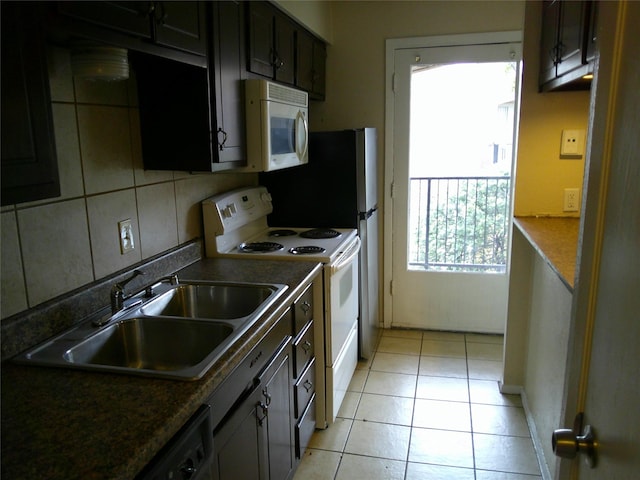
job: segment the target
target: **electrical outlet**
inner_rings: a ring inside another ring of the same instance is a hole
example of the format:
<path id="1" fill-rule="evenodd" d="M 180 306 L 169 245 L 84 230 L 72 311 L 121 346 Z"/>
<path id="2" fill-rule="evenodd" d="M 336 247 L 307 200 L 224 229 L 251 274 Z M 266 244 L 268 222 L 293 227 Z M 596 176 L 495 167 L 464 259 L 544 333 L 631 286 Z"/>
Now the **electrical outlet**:
<path id="1" fill-rule="evenodd" d="M 135 245 L 134 241 L 133 230 L 131 219 L 127 219 L 122 221 L 118 222 L 118 226 L 120 246 L 121 254 L 127 253 L 135 249 Z"/>
<path id="2" fill-rule="evenodd" d="M 564 191 L 564 203 L 563 210 L 566 212 L 575 212 L 579 211 L 580 196 L 580 192 L 578 188 L 565 188 Z"/>

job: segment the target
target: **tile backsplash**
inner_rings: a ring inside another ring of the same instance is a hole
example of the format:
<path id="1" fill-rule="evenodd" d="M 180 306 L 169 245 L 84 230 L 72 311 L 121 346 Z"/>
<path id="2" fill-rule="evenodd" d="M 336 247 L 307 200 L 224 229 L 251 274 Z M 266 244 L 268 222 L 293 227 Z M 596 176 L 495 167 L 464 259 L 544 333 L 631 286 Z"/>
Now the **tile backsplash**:
<path id="1" fill-rule="evenodd" d="M 71 73 L 68 50 L 60 47 L 50 47 L 49 68 L 54 127 L 62 196 L 46 200 L 4 207 L 1 211 L 1 318 L 7 318 L 202 236 L 200 201 L 214 194 L 245 185 L 256 185 L 258 175 L 225 173 L 191 175 L 186 172 L 144 171 L 142 160 L 135 77 L 123 82 L 96 82 L 74 79 Z M 136 249 L 125 254 L 120 254 L 118 221 L 131 219 Z"/>

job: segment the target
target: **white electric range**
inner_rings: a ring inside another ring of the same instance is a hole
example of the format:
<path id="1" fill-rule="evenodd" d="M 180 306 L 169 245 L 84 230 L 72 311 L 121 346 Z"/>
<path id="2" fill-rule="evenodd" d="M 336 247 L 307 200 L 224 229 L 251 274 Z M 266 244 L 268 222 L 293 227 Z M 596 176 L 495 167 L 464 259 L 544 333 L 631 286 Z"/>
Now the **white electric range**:
<path id="1" fill-rule="evenodd" d="M 322 310 L 323 322 L 315 322 L 324 328 L 316 329 L 316 361 L 325 368 L 317 370 L 316 387 L 316 426 L 323 429 L 334 421 L 356 367 L 358 352 L 358 280 L 360 240 L 355 229 L 295 228 L 267 225 L 267 215 L 273 211 L 270 195 L 265 187 L 246 187 L 212 197 L 202 201 L 206 252 L 207 257 L 224 257 L 298 261 L 316 261 L 323 264 Z M 324 390 L 324 399 L 320 394 Z"/>

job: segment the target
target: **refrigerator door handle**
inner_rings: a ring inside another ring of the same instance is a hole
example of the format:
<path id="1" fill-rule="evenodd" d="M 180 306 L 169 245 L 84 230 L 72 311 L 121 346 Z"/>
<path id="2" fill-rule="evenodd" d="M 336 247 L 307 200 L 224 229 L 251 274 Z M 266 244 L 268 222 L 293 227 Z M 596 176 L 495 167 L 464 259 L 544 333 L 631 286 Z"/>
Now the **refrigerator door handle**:
<path id="1" fill-rule="evenodd" d="M 375 207 L 366 212 L 359 212 L 359 219 L 362 220 L 366 220 L 370 218 L 377 210 L 377 207 Z"/>

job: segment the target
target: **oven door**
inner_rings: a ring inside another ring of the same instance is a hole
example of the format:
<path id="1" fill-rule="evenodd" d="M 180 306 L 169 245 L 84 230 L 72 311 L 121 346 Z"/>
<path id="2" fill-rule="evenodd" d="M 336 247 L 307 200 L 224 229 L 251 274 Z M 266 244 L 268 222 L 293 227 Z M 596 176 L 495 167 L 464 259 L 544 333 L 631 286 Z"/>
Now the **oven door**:
<path id="1" fill-rule="evenodd" d="M 324 269 L 325 281 L 325 314 L 326 362 L 328 367 L 333 366 L 346 343 L 350 333 L 357 323 L 358 311 L 358 280 L 360 240 L 357 236 L 353 241 L 337 259 L 326 265 Z"/>

